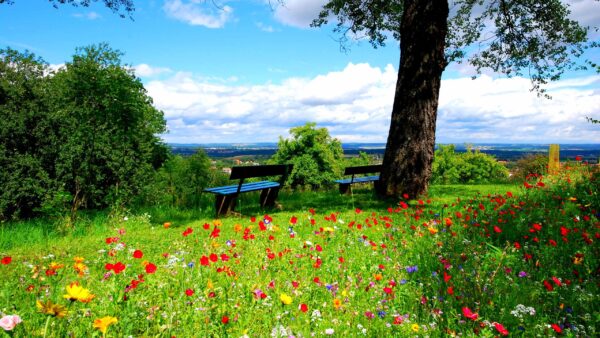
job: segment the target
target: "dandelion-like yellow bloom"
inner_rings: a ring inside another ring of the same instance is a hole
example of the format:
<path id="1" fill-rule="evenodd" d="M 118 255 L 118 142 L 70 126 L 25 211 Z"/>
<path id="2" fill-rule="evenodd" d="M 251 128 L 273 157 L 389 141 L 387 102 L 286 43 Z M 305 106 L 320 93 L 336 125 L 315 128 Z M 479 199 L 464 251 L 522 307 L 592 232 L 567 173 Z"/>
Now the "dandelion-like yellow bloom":
<path id="1" fill-rule="evenodd" d="M 39 300 L 36 301 L 36 306 L 41 313 L 46 314 L 53 317 L 62 318 L 66 316 L 68 311 L 67 310 L 65 306 L 59 304 L 55 304 L 53 303 L 49 300 L 44 303 Z"/>
<path id="2" fill-rule="evenodd" d="M 222 225 L 222 221 L 218 219 L 213 221 L 213 225 L 219 227 Z"/>
<path id="3" fill-rule="evenodd" d="M 411 328 L 414 333 L 419 332 L 420 329 L 419 325 L 415 323 L 416 324 L 412 324 Z"/>
<path id="4" fill-rule="evenodd" d="M 96 295 L 91 294 L 89 290 L 84 288 L 80 286 L 78 282 L 74 282 L 66 287 L 67 294 L 63 296 L 63 297 L 72 301 L 78 301 L 86 303 L 91 301 Z"/>
<path id="5" fill-rule="evenodd" d="M 283 292 L 280 296 L 280 298 L 281 302 L 285 305 L 288 305 L 292 303 L 292 297 L 291 297 L 284 293 Z"/>
<path id="6" fill-rule="evenodd" d="M 109 326 L 118 322 L 117 318 L 109 316 L 105 316 L 105 317 L 98 319 L 94 320 L 93 327 L 98 329 L 99 330 L 104 334 L 106 334 L 106 332 Z"/>

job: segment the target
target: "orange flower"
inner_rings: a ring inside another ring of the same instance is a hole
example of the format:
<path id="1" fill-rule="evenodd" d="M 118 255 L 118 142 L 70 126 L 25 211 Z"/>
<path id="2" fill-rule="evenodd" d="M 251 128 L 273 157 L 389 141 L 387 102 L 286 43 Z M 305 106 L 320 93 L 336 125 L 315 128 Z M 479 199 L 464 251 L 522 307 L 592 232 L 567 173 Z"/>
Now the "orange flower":
<path id="1" fill-rule="evenodd" d="M 342 303 L 342 301 L 340 299 L 336 298 L 333 301 L 333 305 L 335 309 L 339 309 L 341 307 Z"/>

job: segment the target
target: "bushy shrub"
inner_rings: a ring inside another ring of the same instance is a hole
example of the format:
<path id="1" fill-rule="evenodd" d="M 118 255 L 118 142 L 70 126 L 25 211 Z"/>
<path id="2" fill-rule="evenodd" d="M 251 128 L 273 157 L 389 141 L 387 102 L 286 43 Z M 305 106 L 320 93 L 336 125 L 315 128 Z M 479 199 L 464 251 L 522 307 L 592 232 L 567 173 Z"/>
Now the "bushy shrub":
<path id="1" fill-rule="evenodd" d="M 211 163 L 209 158 L 203 150 L 199 149 L 196 153 L 191 156 L 186 157 L 179 155 L 171 156 L 155 174 L 151 183 L 147 185 L 144 191 L 137 202 L 142 205 L 151 206 L 157 206 L 157 205 L 181 208 L 198 208 L 201 204 L 201 199 L 203 190 L 208 187 L 222 185 L 226 183 L 227 177 L 219 171 L 215 169 L 211 169 Z"/>
<path id="2" fill-rule="evenodd" d="M 308 186 L 315 188 L 329 184 L 341 174 L 343 170 L 343 150 L 340 141 L 331 137 L 326 128 L 316 128 L 316 123 L 308 123 L 303 126 L 291 128 L 290 133 L 293 137 L 289 139 L 280 138 L 277 151 L 270 162 L 281 164 L 288 164 L 290 163 L 294 165 L 293 171 L 288 177 L 287 183 L 293 187 L 304 186 Z"/>
<path id="3" fill-rule="evenodd" d="M 462 184 L 498 182 L 506 180 L 508 176 L 508 170 L 493 157 L 493 156 L 469 149 L 463 153 L 456 153 L 454 145 L 440 145 L 436 151 L 432 168 L 432 182 L 436 184 Z"/>
<path id="4" fill-rule="evenodd" d="M 546 175 L 548 167 L 549 162 L 548 155 L 544 154 L 529 154 L 518 160 L 514 166 L 511 170 L 512 174 L 511 178 L 518 181 L 524 181 L 528 176 L 533 175 Z"/>

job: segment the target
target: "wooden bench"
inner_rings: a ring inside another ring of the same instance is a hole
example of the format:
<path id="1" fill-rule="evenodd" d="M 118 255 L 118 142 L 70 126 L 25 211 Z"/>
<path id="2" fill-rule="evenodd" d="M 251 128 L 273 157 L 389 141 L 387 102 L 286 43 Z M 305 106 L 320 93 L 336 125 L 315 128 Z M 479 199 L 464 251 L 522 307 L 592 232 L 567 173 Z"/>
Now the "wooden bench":
<path id="1" fill-rule="evenodd" d="M 239 179 L 239 183 L 235 185 L 208 188 L 203 191 L 215 194 L 216 198 L 215 208 L 217 217 L 221 215 L 226 215 L 234 211 L 237 198 L 240 193 L 256 191 L 261 191 L 260 202 L 261 207 L 273 207 L 280 188 L 283 184 L 287 176 L 292 171 L 292 165 L 262 165 L 258 166 L 240 166 L 231 168 L 230 180 Z M 244 183 L 244 179 L 258 177 L 266 177 L 267 176 L 281 176 L 279 182 L 267 181 Z"/>
<path id="2" fill-rule="evenodd" d="M 350 186 L 355 183 L 360 183 L 377 182 L 379 179 L 379 175 L 363 176 L 355 176 L 358 175 L 373 173 L 377 173 L 381 172 L 382 166 L 381 164 L 378 165 L 370 165 L 362 166 L 346 167 L 344 173 L 344 177 L 349 175 L 352 177 L 333 181 L 339 184 L 339 190 L 341 194 L 345 194 L 350 192 Z"/>

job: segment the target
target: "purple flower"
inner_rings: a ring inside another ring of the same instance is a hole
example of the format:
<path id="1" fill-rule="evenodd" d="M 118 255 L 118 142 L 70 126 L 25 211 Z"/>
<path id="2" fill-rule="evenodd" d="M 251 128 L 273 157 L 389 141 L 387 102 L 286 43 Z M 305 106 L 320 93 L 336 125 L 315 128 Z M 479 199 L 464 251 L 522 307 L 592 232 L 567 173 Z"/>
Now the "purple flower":
<path id="1" fill-rule="evenodd" d="M 523 271 L 521 271 L 518 273 L 518 277 L 522 278 L 527 276 L 527 273 Z"/>
<path id="2" fill-rule="evenodd" d="M 408 266 L 405 268 L 408 273 L 413 273 L 418 271 L 418 266 L 416 265 L 414 266 Z"/>

